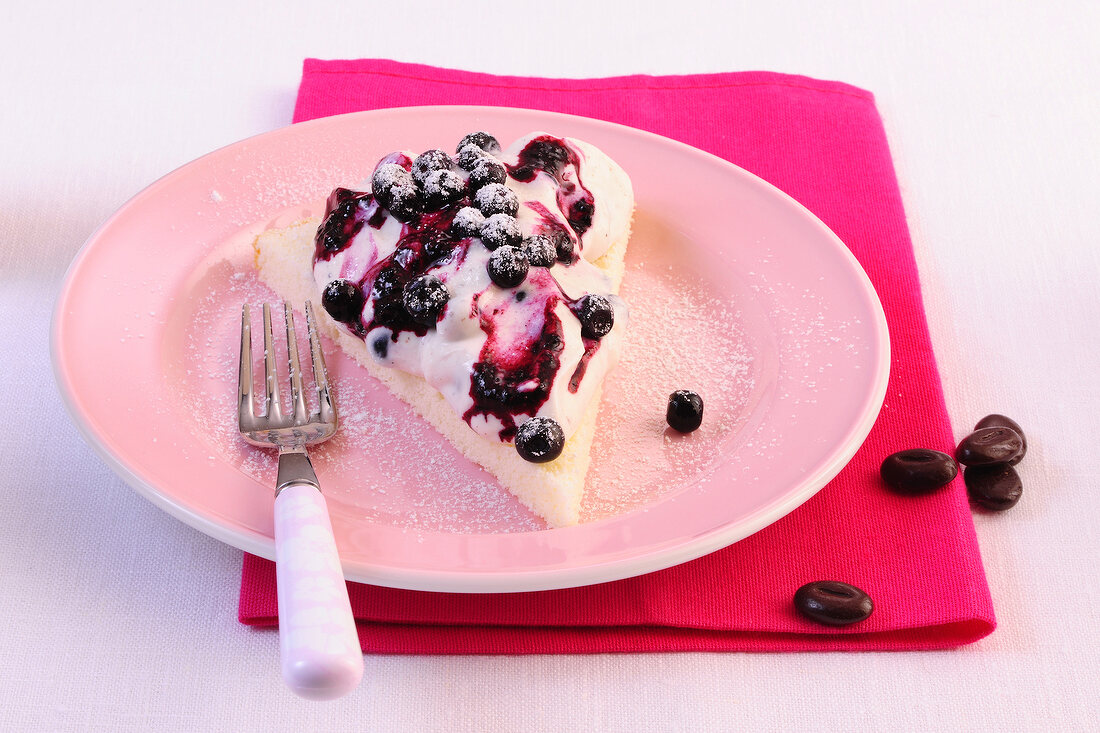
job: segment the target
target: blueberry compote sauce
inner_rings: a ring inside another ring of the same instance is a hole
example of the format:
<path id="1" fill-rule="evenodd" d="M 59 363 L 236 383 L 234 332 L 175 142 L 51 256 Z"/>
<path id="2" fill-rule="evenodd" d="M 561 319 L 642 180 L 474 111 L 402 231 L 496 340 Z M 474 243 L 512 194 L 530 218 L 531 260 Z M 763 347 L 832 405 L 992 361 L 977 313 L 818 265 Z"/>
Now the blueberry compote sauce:
<path id="1" fill-rule="evenodd" d="M 487 337 L 472 375 L 471 394 L 473 405 L 463 416 L 467 422 L 478 416 L 498 418 L 502 426 L 499 435 L 504 442 L 514 439 L 518 415 L 534 416 L 548 398 L 561 364 L 561 357 L 565 347 L 565 332 L 557 307 L 562 304 L 583 323 L 585 296 L 573 299 L 565 293 L 548 268 L 532 268 L 525 282 L 511 297 L 490 307 L 479 308 L 479 325 Z M 583 352 L 567 384 L 568 391 L 576 394 L 589 363 L 600 347 L 601 338 L 584 336 L 582 327 Z"/>
<path id="2" fill-rule="evenodd" d="M 438 211 L 420 214 L 412 221 L 404 224 L 401 236 L 394 251 L 371 267 L 357 284 L 374 308 L 371 319 L 365 323 L 360 320 L 348 325 L 360 338 L 379 326 L 389 329 L 392 341 L 396 342 L 402 332 L 411 332 L 420 337 L 424 336 L 430 327 L 414 319 L 403 304 L 404 290 L 411 282 L 443 262 L 463 257 L 472 240 L 458 238 L 449 232 L 455 213 L 469 201 L 465 198 Z M 328 199 L 325 217 L 316 237 L 315 261 L 328 259 L 348 246 L 364 225 L 380 230 L 389 215 L 369 193 L 356 192 L 341 188 L 334 191 Z M 382 357 L 388 350 L 372 345 L 373 350 Z"/>
<path id="3" fill-rule="evenodd" d="M 506 300 L 493 308 L 479 309 L 479 324 L 487 337 L 472 372 L 470 395 L 474 403 L 463 416 L 468 423 L 476 417 L 496 417 L 501 425 L 499 436 L 502 441 L 512 441 L 517 427 L 516 417 L 520 415 L 534 416 L 547 399 L 560 366 L 560 360 L 564 347 L 564 333 L 561 321 L 555 311 L 560 298 L 556 291 L 545 287 L 553 282 L 548 270 L 540 268 L 529 276 L 523 287 L 510 301 Z"/>
<path id="4" fill-rule="evenodd" d="M 591 318 L 590 295 L 568 296 L 556 280 L 550 266 L 532 266 L 519 284 L 507 289 L 490 283 L 477 293 L 449 292 L 437 317 L 409 313 L 409 284 L 426 276 L 446 283 L 452 277 L 460 288 L 472 278 L 459 275 L 472 249 L 487 246 L 473 231 L 482 219 L 464 211 L 461 225 L 455 225 L 456 213 L 479 202 L 457 160 L 447 169 L 440 151 L 431 151 L 439 161 L 420 156 L 421 167 L 451 171 L 462 178 L 464 189 L 443 199 L 426 195 L 415 175 L 427 182 L 433 171 L 416 171 L 412 157 L 396 152 L 380 160 L 372 180 L 377 190 L 373 195 L 338 187 L 328 198 L 324 219 L 315 237 L 315 262 L 326 261 L 350 246 L 365 227 L 378 231 L 393 217 L 401 226 L 393 251 L 379 260 L 375 251 L 363 276 L 334 290 L 348 294 L 340 312 L 345 326 L 365 341 L 376 358 L 386 361 L 403 332 L 422 338 L 438 327 L 450 308 L 468 309 L 486 338 L 469 373 L 469 396 L 473 404 L 462 414 L 467 423 L 496 417 L 500 441 L 513 441 L 521 416 L 533 417 L 548 400 L 566 347 L 560 304 L 582 323 L 583 354 L 565 386 L 576 394 L 586 370 L 610 327 L 595 334 L 585 318 Z M 532 182 L 540 170 L 555 180 L 557 202 L 575 237 L 538 201 L 526 202 L 540 217 L 534 233 L 544 235 L 555 249 L 556 260 L 549 265 L 573 265 L 579 257 L 573 244 L 591 225 L 594 197 L 580 183 L 578 155 L 560 139 L 542 135 L 525 144 L 514 166 L 505 166 L 508 176 L 520 182 Z M 419 194 L 412 203 L 405 194 L 411 185 Z M 383 201 L 402 206 L 398 213 L 384 207 Z M 354 307 L 359 317 L 348 319 L 348 306 Z"/>
<path id="5" fill-rule="evenodd" d="M 583 235 L 591 225 L 594 211 L 594 197 L 583 185 L 579 177 L 579 159 L 575 151 L 561 139 L 545 134 L 529 141 L 518 154 L 516 165 L 507 167 L 509 175 L 517 181 L 531 182 L 539 170 L 557 180 L 557 202 L 561 211 L 565 213 L 570 226 L 578 235 Z"/>

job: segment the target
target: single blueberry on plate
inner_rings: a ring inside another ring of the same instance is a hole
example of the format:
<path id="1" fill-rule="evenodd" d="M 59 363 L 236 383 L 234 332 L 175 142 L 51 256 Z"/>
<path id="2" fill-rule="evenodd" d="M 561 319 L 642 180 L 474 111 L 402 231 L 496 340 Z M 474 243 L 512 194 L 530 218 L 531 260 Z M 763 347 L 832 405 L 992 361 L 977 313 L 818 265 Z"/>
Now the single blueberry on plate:
<path id="1" fill-rule="evenodd" d="M 687 433 L 696 430 L 701 424 L 703 412 L 703 401 L 697 393 L 689 390 L 679 390 L 674 392 L 669 396 L 666 417 L 668 424 L 674 429 L 682 433 Z"/>

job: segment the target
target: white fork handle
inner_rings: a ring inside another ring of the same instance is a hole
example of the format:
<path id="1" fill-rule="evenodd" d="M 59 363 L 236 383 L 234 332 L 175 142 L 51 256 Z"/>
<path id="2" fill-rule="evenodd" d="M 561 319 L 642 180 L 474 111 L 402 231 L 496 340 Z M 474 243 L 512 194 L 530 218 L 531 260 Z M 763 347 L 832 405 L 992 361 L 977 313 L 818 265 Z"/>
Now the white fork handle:
<path id="1" fill-rule="evenodd" d="M 357 686 L 363 674 L 364 663 L 324 496 L 315 486 L 304 483 L 289 484 L 278 493 L 274 506 L 278 609 L 282 670 L 285 681 L 294 692 L 307 699 L 326 700 L 339 698 Z"/>

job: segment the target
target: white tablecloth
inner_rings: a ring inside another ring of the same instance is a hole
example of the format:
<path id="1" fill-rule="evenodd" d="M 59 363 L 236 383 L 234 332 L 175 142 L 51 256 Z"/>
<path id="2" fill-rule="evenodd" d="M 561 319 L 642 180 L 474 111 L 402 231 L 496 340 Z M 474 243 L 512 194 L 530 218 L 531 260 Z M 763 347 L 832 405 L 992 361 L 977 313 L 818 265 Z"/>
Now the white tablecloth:
<path id="1" fill-rule="evenodd" d="M 191 3 L 10 3 L 0 18 L 3 112 L 0 117 L 0 339 L 7 362 L 0 372 L 4 420 L 0 440 L 0 729 L 7 730 L 669 730 L 794 729 L 1095 730 L 1100 684 L 1100 483 L 1097 477 L 1098 396 L 1100 103 L 1100 5 L 1087 2 L 1012 4 L 974 2 L 890 3 L 736 3 L 700 2 L 454 3 L 442 12 L 408 3 L 328 3 L 314 10 L 273 2 Z M 214 148 L 289 123 L 302 58 L 384 57 L 495 73 L 570 76 L 767 69 L 846 81 L 874 91 L 885 120 L 907 209 L 948 404 L 958 435 L 989 411 L 1009 414 L 1029 432 L 1024 498 L 1012 512 L 975 519 L 1001 627 L 973 646 L 933 654 L 674 654 L 543 657 L 367 657 L 365 682 L 351 697 L 326 705 L 299 700 L 286 691 L 278 674 L 276 633 L 249 630 L 235 621 L 241 554 L 167 517 L 117 479 L 79 438 L 54 389 L 46 346 L 50 311 L 67 263 L 96 226 L 133 194 L 162 174 Z"/>

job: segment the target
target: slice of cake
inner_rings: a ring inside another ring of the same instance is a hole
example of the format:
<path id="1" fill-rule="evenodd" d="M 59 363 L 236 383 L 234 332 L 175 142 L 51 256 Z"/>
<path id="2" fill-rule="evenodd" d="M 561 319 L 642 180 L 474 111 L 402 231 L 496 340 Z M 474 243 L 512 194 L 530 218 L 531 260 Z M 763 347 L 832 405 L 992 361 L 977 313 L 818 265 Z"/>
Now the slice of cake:
<path id="1" fill-rule="evenodd" d="M 321 328 L 373 375 L 409 404 L 467 456 L 493 474 L 519 500 L 553 527 L 577 524 L 604 377 L 619 359 L 628 315 L 618 296 L 634 205 L 631 184 L 625 172 L 601 151 L 582 141 L 535 132 L 519 139 L 503 152 L 493 136 L 478 132 L 463 137 L 454 156 L 437 149 L 415 156 L 401 151 L 382 158 L 372 174 L 368 193 L 338 187 L 328 199 L 324 217 L 265 232 L 255 242 L 260 277 L 286 300 L 322 303 Z"/>

